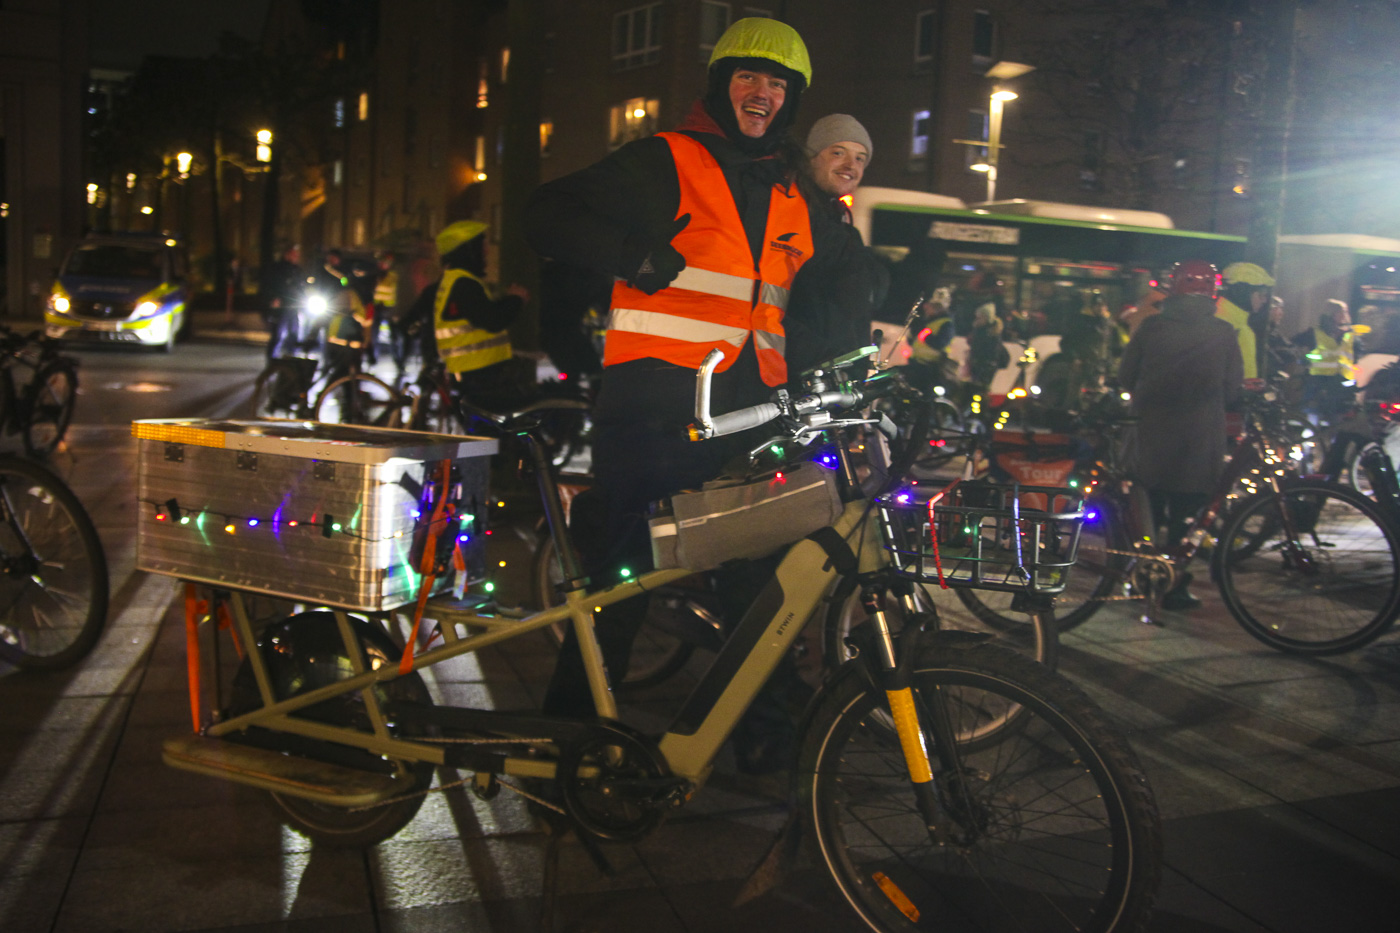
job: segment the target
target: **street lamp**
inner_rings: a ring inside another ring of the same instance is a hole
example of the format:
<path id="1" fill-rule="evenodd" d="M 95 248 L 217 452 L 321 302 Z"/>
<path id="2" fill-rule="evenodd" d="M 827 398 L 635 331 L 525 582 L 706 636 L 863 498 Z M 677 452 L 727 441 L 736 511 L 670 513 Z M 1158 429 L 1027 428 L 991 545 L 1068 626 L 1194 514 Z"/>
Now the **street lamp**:
<path id="1" fill-rule="evenodd" d="M 265 129 L 261 129 L 256 132 L 256 161 L 264 163 L 270 163 L 272 156 L 271 146 L 273 138 L 273 134 L 271 130 Z"/>
<path id="2" fill-rule="evenodd" d="M 959 143 L 984 147 L 987 151 L 987 161 L 974 164 L 968 168 L 987 174 L 987 188 L 986 201 L 990 202 L 995 200 L 1002 122 L 1005 102 L 1017 99 L 1018 95 L 1013 91 L 994 84 L 989 99 L 988 114 L 989 118 L 988 137 L 986 141 L 968 140 L 954 140 Z M 1016 62 L 1003 61 L 995 64 L 986 72 L 986 76 L 996 81 L 1011 80 L 1034 70 L 1034 66 Z"/>
<path id="3" fill-rule="evenodd" d="M 186 151 L 182 151 L 176 155 L 177 169 L 180 179 L 188 178 L 192 161 L 192 154 Z"/>

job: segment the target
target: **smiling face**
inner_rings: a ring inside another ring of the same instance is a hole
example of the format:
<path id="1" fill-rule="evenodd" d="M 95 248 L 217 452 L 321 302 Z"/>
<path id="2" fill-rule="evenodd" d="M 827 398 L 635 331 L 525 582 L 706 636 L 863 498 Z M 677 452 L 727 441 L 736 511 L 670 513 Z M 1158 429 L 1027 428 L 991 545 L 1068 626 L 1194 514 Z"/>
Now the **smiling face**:
<path id="1" fill-rule="evenodd" d="M 765 134 L 784 102 L 788 83 L 786 79 L 750 69 L 736 69 L 730 78 L 729 95 L 740 132 L 751 138 L 760 138 Z"/>
<path id="2" fill-rule="evenodd" d="M 811 159 L 811 171 L 813 179 L 822 190 L 834 197 L 840 197 L 853 193 L 860 184 L 869 156 L 866 146 L 854 141 L 841 141 L 831 144 L 819 152 Z"/>

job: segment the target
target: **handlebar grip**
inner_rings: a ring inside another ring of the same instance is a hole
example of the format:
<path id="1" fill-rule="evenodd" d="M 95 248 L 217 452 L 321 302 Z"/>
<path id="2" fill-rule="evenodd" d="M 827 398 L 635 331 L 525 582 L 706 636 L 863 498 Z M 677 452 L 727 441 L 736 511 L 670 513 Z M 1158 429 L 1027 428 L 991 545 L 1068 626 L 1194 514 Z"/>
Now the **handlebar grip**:
<path id="1" fill-rule="evenodd" d="M 718 437 L 733 434 L 768 423 L 781 415 L 781 410 L 777 404 L 769 402 L 756 405 L 723 414 L 711 416 L 712 428 L 708 433 L 708 437 Z M 690 440 L 699 440 L 706 439 L 700 433 L 698 426 L 692 425 L 689 432 Z"/>

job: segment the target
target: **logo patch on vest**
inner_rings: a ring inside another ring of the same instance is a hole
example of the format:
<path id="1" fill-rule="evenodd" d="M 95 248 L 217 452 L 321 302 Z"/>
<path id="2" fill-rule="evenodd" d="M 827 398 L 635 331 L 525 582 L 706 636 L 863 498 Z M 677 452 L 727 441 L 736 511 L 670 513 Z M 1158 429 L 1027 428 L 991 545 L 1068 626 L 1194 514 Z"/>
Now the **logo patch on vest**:
<path id="1" fill-rule="evenodd" d="M 780 251 L 799 258 L 805 255 L 804 251 L 794 246 L 789 242 L 793 237 L 797 236 L 797 231 L 793 231 L 781 235 L 770 241 L 769 248 Z"/>

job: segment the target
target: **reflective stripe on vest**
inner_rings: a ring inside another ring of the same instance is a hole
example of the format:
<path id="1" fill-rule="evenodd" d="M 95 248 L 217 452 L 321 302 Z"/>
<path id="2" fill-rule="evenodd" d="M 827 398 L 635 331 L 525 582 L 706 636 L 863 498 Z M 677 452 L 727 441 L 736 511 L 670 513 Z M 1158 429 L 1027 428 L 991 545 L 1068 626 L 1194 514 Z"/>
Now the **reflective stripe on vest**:
<path id="1" fill-rule="evenodd" d="M 796 272 L 814 251 L 807 204 L 795 186 L 771 190 L 763 244 L 756 270 L 749 240 L 721 168 L 700 142 L 683 134 L 663 133 L 676 164 L 681 196 L 677 216 L 690 213 L 690 222 L 670 244 L 686 258 L 686 267 L 668 287 L 651 296 L 620 281 L 614 287 L 604 357 L 605 367 L 647 357 L 697 369 L 711 348 L 725 353 L 717 371 L 728 370 L 752 333 L 762 381 L 773 386 L 786 382 L 785 337 L 782 320 Z"/>
<path id="2" fill-rule="evenodd" d="M 1349 331 L 1343 334 L 1340 341 L 1335 340 L 1320 327 L 1314 327 L 1315 349 L 1308 353 L 1309 373 L 1313 375 L 1341 376 L 1345 379 L 1354 380 L 1356 375 L 1354 344 L 1354 335 Z"/>
<path id="3" fill-rule="evenodd" d="M 435 296 L 434 313 L 434 330 L 439 356 L 450 373 L 458 373 L 478 370 L 512 358 L 512 349 L 508 333 L 504 331 L 489 331 L 475 327 L 466 319 L 447 320 L 443 317 L 453 285 L 463 277 L 472 279 L 485 289 L 485 284 L 476 276 L 462 269 L 448 269 L 444 273 Z"/>

